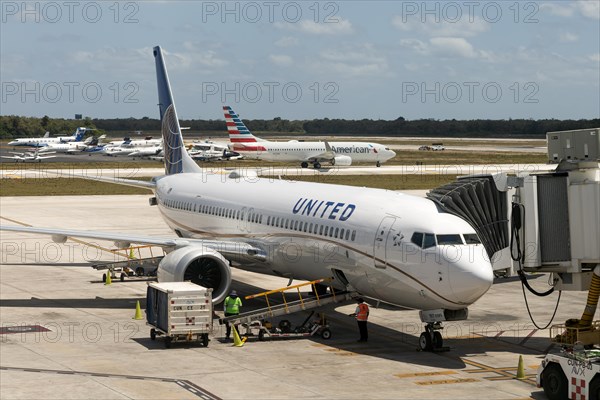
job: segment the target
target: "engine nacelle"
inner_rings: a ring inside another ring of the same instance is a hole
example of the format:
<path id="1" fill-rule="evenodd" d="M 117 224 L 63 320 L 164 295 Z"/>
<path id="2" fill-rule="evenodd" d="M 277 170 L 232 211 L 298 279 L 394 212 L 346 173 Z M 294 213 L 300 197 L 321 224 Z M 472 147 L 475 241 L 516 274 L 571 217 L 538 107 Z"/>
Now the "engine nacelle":
<path id="1" fill-rule="evenodd" d="M 219 253 L 211 249 L 203 248 L 192 246 L 186 246 L 170 252 L 161 261 L 158 268 L 157 275 L 159 282 L 176 282 L 189 281 L 207 288 L 213 288 L 213 303 L 219 303 L 223 301 L 229 292 L 232 277 L 229 262 Z"/>
<path id="2" fill-rule="evenodd" d="M 331 165 L 344 166 L 350 166 L 352 163 L 352 158 L 348 156 L 342 155 L 337 155 L 339 156 L 335 156 L 331 163 L 333 164 Z"/>

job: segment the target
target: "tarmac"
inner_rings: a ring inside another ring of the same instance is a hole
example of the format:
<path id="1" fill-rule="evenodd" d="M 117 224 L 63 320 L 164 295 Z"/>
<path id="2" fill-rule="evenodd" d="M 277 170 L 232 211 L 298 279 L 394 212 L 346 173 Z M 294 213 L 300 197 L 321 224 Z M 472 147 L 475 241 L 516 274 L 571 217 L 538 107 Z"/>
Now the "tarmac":
<path id="1" fill-rule="evenodd" d="M 68 242 L 64 245 L 53 243 L 49 237 L 0 232 L 0 399 L 72 399 L 91 398 L 114 399 L 250 399 L 324 398 L 339 399 L 545 399 L 543 391 L 535 386 L 535 372 L 545 353 L 556 349 L 550 342 L 548 329 L 536 329 L 528 314 L 520 282 L 514 278 L 498 279 L 488 293 L 471 307 L 468 321 L 444 323 L 443 338 L 450 351 L 437 353 L 417 352 L 419 334 L 423 330 L 417 311 L 400 309 L 370 302 L 369 343 L 357 343 L 358 330 L 353 317 L 354 303 L 323 308 L 333 335 L 328 341 L 318 337 L 299 339 L 260 341 L 251 336 L 242 348 L 223 341 L 224 327 L 215 323 L 209 347 L 192 344 L 175 344 L 167 350 L 160 339 L 152 342 L 145 321 L 134 319 L 136 302 L 140 301 L 144 310 L 147 278 L 116 280 L 110 285 L 103 285 L 100 272 L 90 267 L 93 260 L 114 260 L 110 243 Z M 155 208 L 148 206 L 148 195 L 118 196 L 0 197 L 1 224 L 29 224 L 34 226 L 113 231 L 143 235 L 173 236 Z M 242 296 L 286 286 L 286 279 L 233 270 L 233 287 Z M 584 309 L 586 297 L 585 292 L 563 292 L 553 323 L 562 323 L 569 318 L 578 318 Z M 527 293 L 527 301 L 532 316 L 542 327 L 550 321 L 557 302 L 557 293 L 541 299 Z M 547 288 L 547 275 L 530 276 L 532 286 L 541 291 Z M 245 300 L 243 311 L 264 306 L 260 300 Z M 295 326 L 302 323 L 307 313 L 286 317 Z M 519 356 L 523 356 L 524 379 L 516 379 Z"/>

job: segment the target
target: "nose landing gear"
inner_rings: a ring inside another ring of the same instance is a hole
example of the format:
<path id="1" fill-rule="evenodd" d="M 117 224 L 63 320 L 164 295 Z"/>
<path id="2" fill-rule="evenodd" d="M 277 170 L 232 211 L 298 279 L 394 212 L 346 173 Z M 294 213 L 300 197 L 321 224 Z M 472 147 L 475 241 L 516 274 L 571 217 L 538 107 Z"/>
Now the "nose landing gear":
<path id="1" fill-rule="evenodd" d="M 439 331 L 444 328 L 441 326 L 441 322 L 430 322 L 425 325 L 425 331 L 420 334 L 419 341 L 419 351 L 427 351 L 438 352 L 449 351 L 449 347 L 443 345 L 443 339 L 441 334 Z"/>

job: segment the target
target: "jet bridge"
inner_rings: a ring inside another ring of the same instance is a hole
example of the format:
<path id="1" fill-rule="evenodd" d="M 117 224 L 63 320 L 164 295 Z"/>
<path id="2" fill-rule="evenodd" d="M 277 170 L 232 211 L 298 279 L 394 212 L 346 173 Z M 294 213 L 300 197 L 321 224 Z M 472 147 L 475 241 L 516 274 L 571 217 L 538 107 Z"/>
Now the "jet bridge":
<path id="1" fill-rule="evenodd" d="M 430 191 L 427 196 L 443 210 L 466 220 L 476 231 L 496 271 L 507 266 L 506 262 L 510 259 L 509 276 L 514 272 L 553 272 L 552 281 L 556 290 L 588 290 L 595 266 L 600 266 L 600 157 L 600 128 L 575 131 L 551 132 L 547 134 L 549 145 L 548 162 L 560 161 L 555 170 L 546 172 L 522 173 L 512 176 L 505 174 L 464 176 L 454 182 Z"/>

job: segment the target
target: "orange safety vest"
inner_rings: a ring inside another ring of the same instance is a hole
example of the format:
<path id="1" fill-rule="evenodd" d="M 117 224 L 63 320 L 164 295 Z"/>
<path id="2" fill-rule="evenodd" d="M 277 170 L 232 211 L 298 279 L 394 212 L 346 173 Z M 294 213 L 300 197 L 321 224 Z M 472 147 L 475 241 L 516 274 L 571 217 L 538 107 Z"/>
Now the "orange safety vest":
<path id="1" fill-rule="evenodd" d="M 363 303 L 361 303 L 357 306 L 356 319 L 359 321 L 367 321 L 369 312 L 369 308 L 367 304 Z"/>

